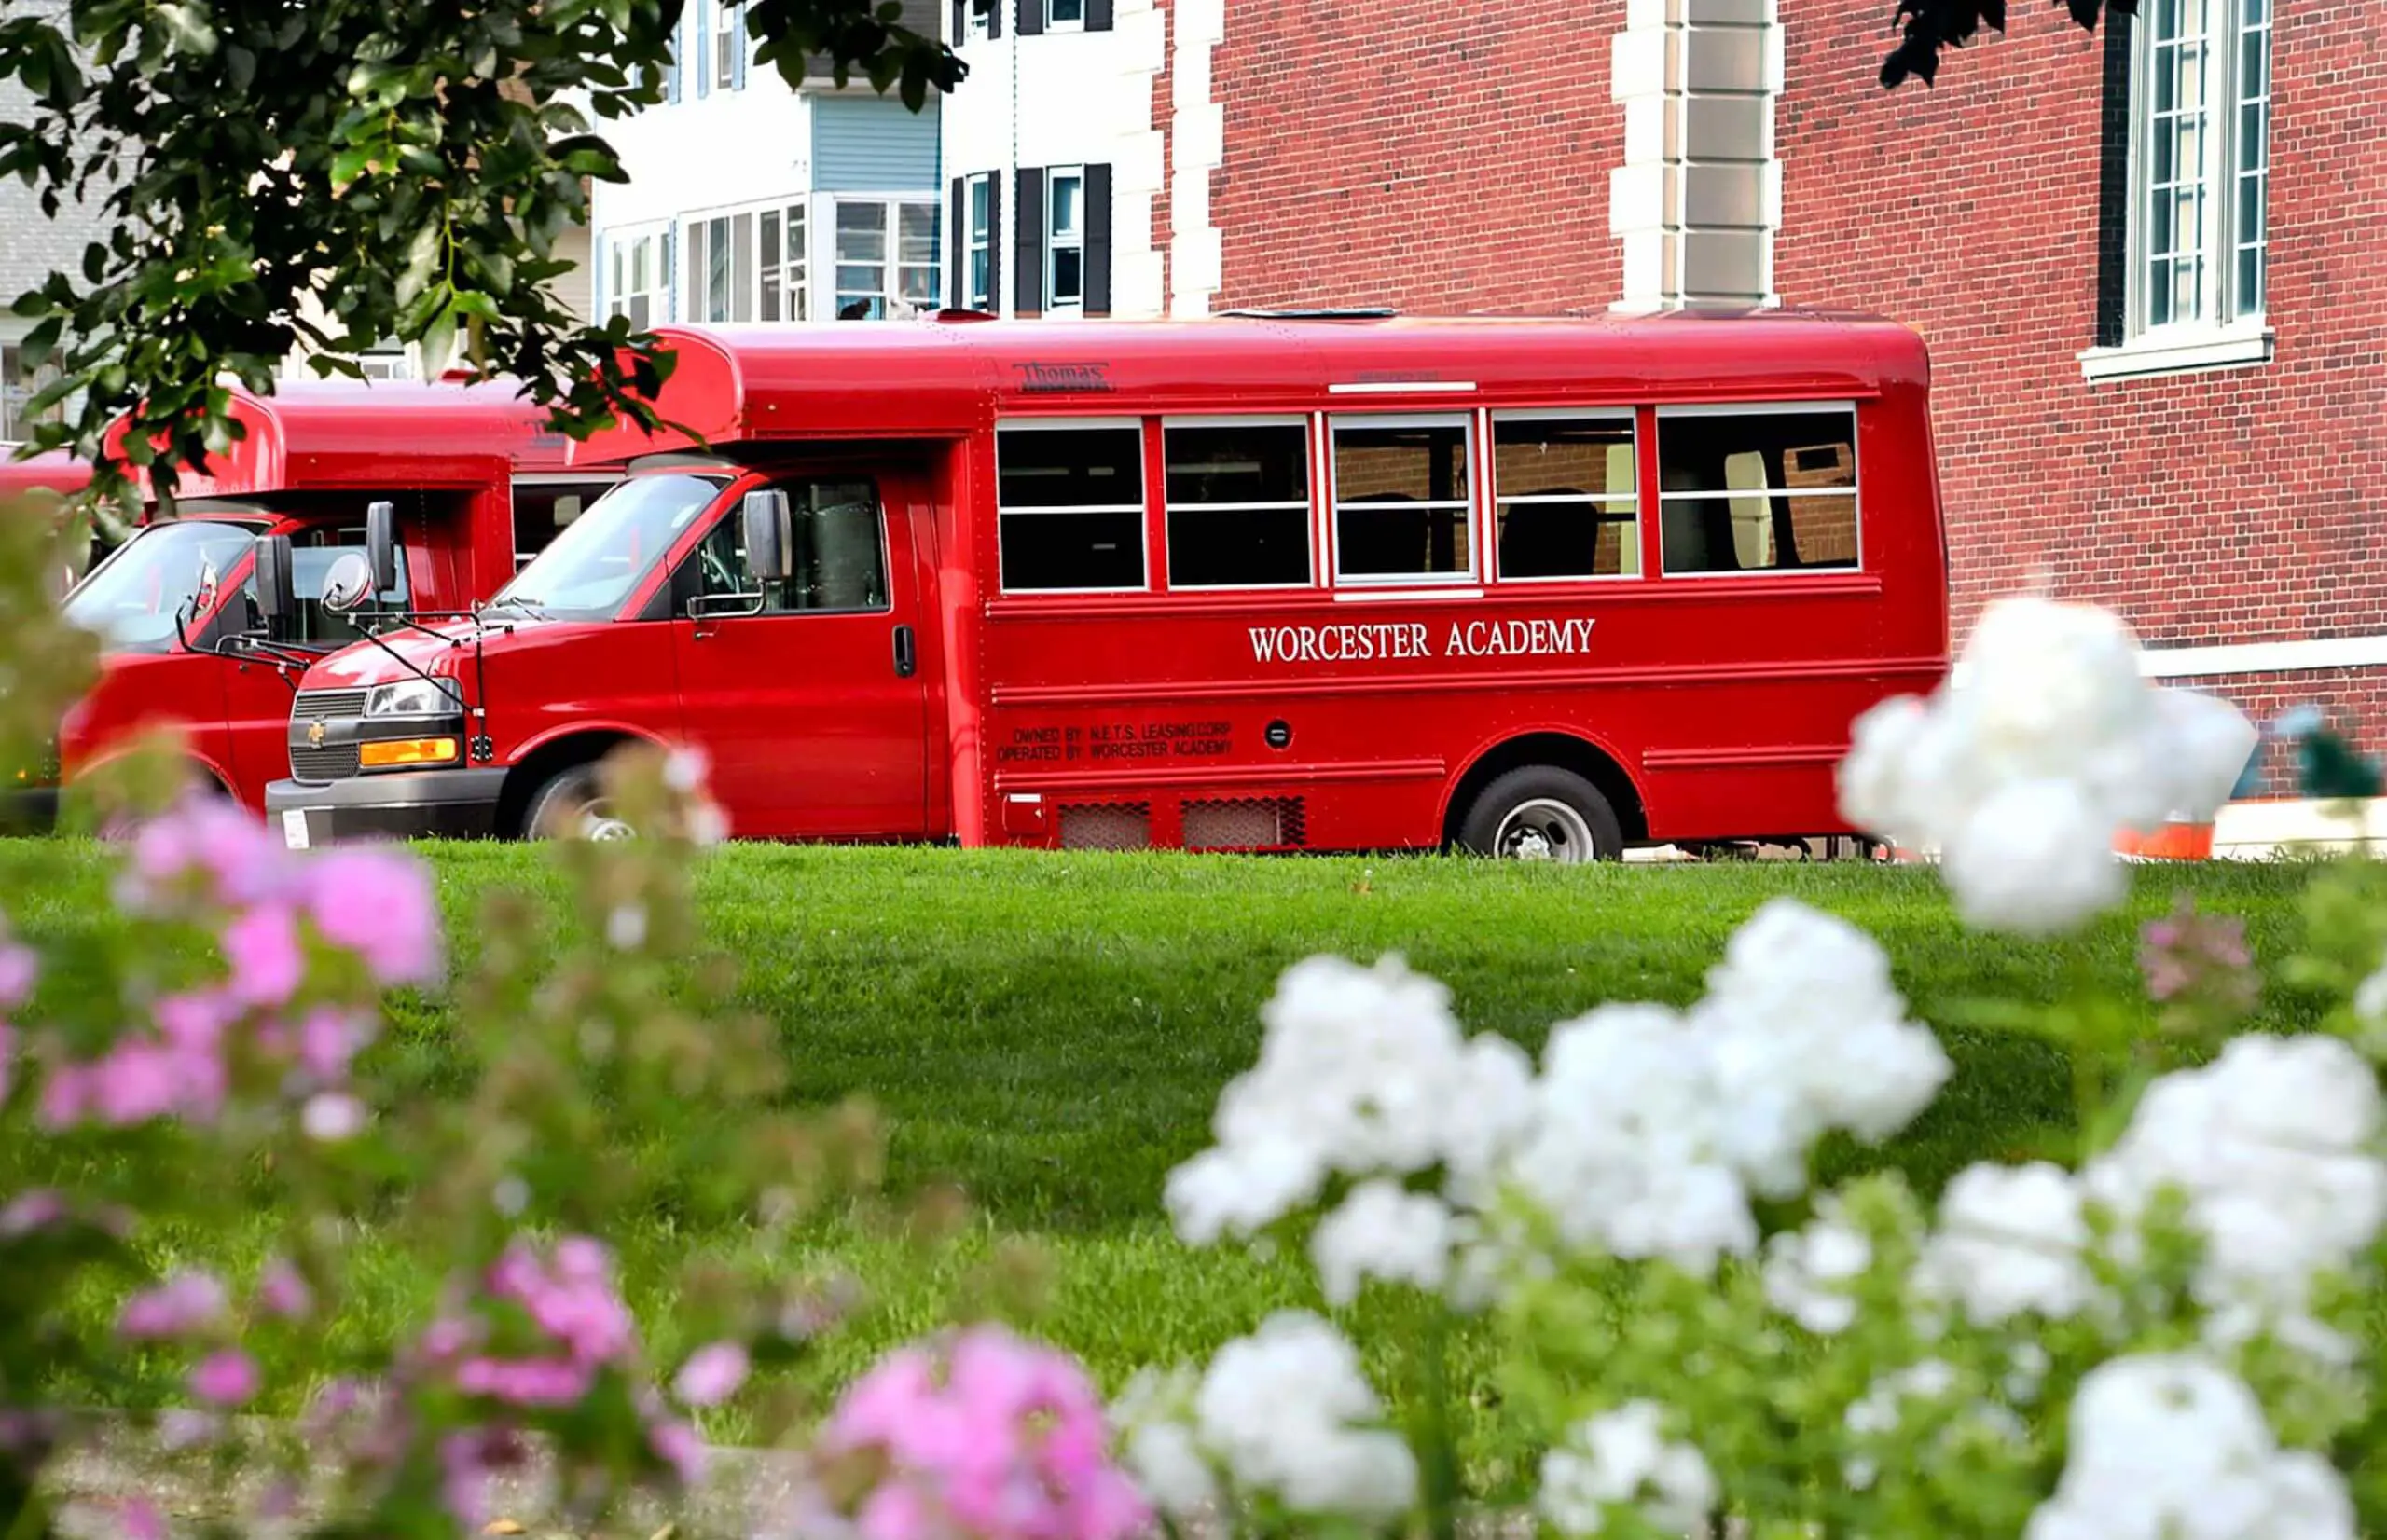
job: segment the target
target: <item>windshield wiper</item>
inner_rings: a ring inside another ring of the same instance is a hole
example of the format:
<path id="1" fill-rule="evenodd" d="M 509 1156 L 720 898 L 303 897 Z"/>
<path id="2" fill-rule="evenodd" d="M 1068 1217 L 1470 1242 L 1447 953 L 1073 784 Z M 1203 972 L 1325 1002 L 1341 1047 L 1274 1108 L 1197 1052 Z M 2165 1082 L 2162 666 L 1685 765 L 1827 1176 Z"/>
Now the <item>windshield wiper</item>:
<path id="1" fill-rule="evenodd" d="M 551 618 L 540 606 L 541 601 L 517 596 L 504 596 L 491 601 L 487 608 L 517 608 L 536 619 L 545 620 Z"/>

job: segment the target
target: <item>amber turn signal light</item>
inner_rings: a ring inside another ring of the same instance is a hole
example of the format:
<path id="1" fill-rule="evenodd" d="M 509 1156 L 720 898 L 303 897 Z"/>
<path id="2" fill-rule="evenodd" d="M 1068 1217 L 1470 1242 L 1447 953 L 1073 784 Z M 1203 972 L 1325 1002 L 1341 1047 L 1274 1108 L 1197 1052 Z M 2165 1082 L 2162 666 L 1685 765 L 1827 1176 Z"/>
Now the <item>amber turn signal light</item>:
<path id="1" fill-rule="evenodd" d="M 459 744 L 455 737 L 387 740 L 362 743 L 359 747 L 359 761 L 361 768 L 371 769 L 451 763 L 459 757 Z"/>

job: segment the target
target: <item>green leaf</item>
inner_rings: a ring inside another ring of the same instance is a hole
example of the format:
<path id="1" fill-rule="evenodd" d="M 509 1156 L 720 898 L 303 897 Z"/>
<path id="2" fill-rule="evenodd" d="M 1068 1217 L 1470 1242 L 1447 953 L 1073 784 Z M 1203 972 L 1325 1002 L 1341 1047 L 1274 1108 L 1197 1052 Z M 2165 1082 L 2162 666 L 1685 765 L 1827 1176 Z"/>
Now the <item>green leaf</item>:
<path id="1" fill-rule="evenodd" d="M 63 317 L 53 314 L 32 329 L 20 343 L 20 367 L 27 373 L 40 369 L 54 353 L 62 330 Z"/>
<path id="2" fill-rule="evenodd" d="M 435 221 L 424 224 L 407 248 L 406 266 L 397 282 L 395 298 L 400 307 L 408 305 L 426 289 L 435 275 L 443 246 L 444 226 Z"/>
<path id="3" fill-rule="evenodd" d="M 204 57 L 214 53 L 217 44 L 215 35 L 196 7 L 187 4 L 170 3 L 156 6 L 156 14 L 165 25 L 176 47 L 186 52 Z"/>
<path id="4" fill-rule="evenodd" d="M 424 329 L 421 341 L 422 373 L 426 378 L 435 378 L 446 369 L 454 352 L 459 301 L 464 296 L 459 296 L 435 312 Z"/>

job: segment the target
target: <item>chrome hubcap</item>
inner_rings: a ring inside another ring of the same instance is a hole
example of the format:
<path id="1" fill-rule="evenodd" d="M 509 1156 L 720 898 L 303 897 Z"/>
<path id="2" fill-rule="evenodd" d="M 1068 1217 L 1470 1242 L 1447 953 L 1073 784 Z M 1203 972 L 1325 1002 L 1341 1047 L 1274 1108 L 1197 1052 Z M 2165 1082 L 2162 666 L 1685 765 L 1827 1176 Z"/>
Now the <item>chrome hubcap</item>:
<path id="1" fill-rule="evenodd" d="M 1520 804 L 1504 818 L 1494 839 L 1494 851 L 1499 858 L 1573 864 L 1592 861 L 1595 856 L 1594 841 L 1585 818 L 1570 805 L 1553 799 L 1535 799 Z"/>

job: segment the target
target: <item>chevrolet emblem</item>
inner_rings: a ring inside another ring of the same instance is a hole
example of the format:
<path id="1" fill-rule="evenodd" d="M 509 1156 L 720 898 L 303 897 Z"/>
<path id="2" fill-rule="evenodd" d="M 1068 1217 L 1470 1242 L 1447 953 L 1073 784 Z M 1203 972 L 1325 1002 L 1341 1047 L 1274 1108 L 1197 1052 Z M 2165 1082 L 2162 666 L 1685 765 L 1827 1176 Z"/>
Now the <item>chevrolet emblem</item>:
<path id="1" fill-rule="evenodd" d="M 310 724 L 308 730 L 308 740 L 310 747 L 321 747 L 325 736 L 325 727 L 323 722 L 318 722 Z"/>

